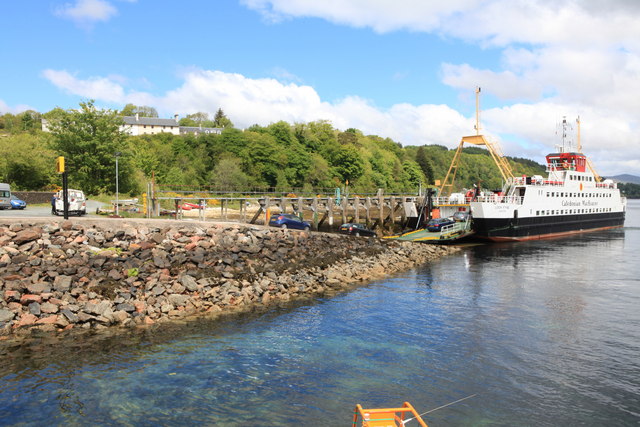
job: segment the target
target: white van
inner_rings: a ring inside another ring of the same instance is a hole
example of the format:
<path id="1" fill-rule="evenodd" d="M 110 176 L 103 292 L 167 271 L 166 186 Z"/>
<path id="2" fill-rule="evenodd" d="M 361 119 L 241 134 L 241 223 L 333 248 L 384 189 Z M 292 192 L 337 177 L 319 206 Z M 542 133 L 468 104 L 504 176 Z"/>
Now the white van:
<path id="1" fill-rule="evenodd" d="M 0 183 L 0 210 L 8 209 L 12 208 L 11 207 L 10 199 L 11 195 L 10 185 L 6 183 Z"/>
<path id="2" fill-rule="evenodd" d="M 67 195 L 68 199 L 68 213 L 72 215 L 74 214 L 80 216 L 86 214 L 86 199 L 84 193 L 80 190 L 68 189 Z M 64 207 L 63 192 L 61 189 L 55 196 L 55 207 L 52 207 L 52 214 L 57 215 L 64 215 Z"/>

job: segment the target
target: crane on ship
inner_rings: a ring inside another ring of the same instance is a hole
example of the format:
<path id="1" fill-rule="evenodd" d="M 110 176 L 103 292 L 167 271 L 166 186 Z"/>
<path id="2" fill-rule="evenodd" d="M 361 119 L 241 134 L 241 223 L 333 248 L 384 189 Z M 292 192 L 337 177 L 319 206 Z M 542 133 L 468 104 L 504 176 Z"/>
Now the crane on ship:
<path id="1" fill-rule="evenodd" d="M 480 98 L 481 88 L 477 87 L 475 91 L 476 97 L 476 122 L 475 126 L 476 134 L 469 136 L 463 136 L 458 146 L 446 175 L 442 183 L 438 189 L 438 196 L 446 196 L 451 194 L 452 192 L 460 161 L 462 150 L 465 143 L 480 146 L 485 145 L 505 181 L 514 177 L 511 167 L 501 151 L 497 142 L 491 142 L 485 136 L 480 133 Z"/>
<path id="2" fill-rule="evenodd" d="M 581 139 L 580 127 L 581 123 L 580 121 L 580 117 L 578 116 L 576 120 L 577 126 L 577 151 L 582 154 L 583 154 L 582 150 Z M 602 181 L 602 177 L 597 173 L 593 164 L 590 159 L 587 156 L 586 161 L 587 159 L 587 165 L 596 180 L 596 182 L 600 182 Z"/>

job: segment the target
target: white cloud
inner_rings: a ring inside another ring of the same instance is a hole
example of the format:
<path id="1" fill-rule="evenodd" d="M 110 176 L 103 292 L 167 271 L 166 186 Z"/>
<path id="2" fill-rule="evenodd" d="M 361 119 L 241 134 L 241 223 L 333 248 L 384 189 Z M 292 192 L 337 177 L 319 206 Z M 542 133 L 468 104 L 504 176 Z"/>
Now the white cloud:
<path id="1" fill-rule="evenodd" d="M 95 22 L 105 22 L 109 20 L 118 13 L 116 8 L 109 2 L 105 0 L 78 0 L 73 4 L 67 3 L 55 10 L 55 15 L 71 20 L 81 27 L 90 28 Z"/>
<path id="2" fill-rule="evenodd" d="M 253 79 L 237 74 L 197 69 L 184 70 L 182 86 L 158 96 L 143 92 L 127 92 L 123 86 L 108 78 L 93 77 L 82 80 L 65 71 L 46 70 L 43 75 L 56 86 L 75 95 L 115 104 L 116 109 L 128 103 L 155 107 L 162 116 L 169 117 L 176 113 L 183 115 L 204 111 L 212 116 L 221 107 L 238 128 L 245 128 L 253 124 L 265 125 L 282 120 L 292 123 L 329 119 L 338 129 L 357 128 L 365 133 L 388 137 L 407 145 L 440 144 L 452 148 L 459 143 L 461 136 L 473 133 L 475 117 L 466 117 L 447 105 L 425 105 L 397 104 L 387 109 L 381 109 L 368 100 L 355 96 L 350 96 L 332 103 L 323 101 L 313 87 L 269 79 Z M 608 110 L 594 107 L 588 108 L 576 103 L 558 103 L 543 101 L 535 104 L 517 104 L 485 110 L 482 114 L 483 128 L 489 130 L 488 134 L 501 143 L 504 154 L 528 158 L 541 162 L 560 140 L 555 135 L 555 126 L 566 113 L 577 112 L 582 116 L 582 141 L 585 153 L 592 157 L 601 174 L 633 173 L 640 174 L 640 162 L 631 159 L 640 159 L 640 145 L 636 141 L 637 120 L 630 120 Z"/>
<path id="3" fill-rule="evenodd" d="M 543 44 L 570 43 L 581 46 L 606 45 L 625 45 L 638 46 L 640 29 L 635 23 L 640 15 L 640 8 L 635 2 L 624 0 L 613 0 L 603 3 L 596 0 L 579 2 L 572 0 L 466 0 L 433 1 L 407 0 L 400 2 L 392 0 L 326 0 L 321 2 L 304 0 L 241 0 L 244 5 L 263 14 L 266 18 L 276 21 L 281 19 L 300 17 L 315 17 L 325 19 L 331 22 L 359 27 L 368 27 L 378 32 L 404 30 L 436 33 L 499 46 L 504 46 L 514 43 Z"/>
<path id="4" fill-rule="evenodd" d="M 16 114 L 29 110 L 34 110 L 36 109 L 28 105 L 23 104 L 17 105 L 12 107 L 7 104 L 1 98 L 0 100 L 0 114 L 4 114 L 8 113 L 12 114 Z"/>

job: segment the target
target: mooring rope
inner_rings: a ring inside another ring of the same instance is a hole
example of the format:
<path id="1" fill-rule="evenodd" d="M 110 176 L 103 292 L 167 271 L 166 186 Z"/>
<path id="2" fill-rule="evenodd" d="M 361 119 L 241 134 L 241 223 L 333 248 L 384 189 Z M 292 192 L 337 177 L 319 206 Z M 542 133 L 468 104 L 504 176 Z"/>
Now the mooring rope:
<path id="1" fill-rule="evenodd" d="M 444 408 L 463 401 L 471 398 L 476 396 L 478 394 L 476 393 L 457 400 L 438 407 L 430 410 L 423 413 L 419 414 L 419 416 L 425 415 L 436 411 L 437 410 Z M 402 421 L 403 426 L 410 421 L 411 421 L 417 418 L 415 417 Z"/>

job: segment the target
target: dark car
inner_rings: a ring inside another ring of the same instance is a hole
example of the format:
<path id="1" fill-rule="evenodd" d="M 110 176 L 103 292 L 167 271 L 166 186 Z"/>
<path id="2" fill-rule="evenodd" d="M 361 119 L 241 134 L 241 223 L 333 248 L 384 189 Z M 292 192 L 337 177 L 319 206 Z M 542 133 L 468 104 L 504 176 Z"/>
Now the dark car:
<path id="1" fill-rule="evenodd" d="M 366 236 L 377 237 L 377 234 L 373 231 L 367 228 L 363 224 L 351 223 L 341 224 L 340 230 L 339 228 L 340 233 L 352 235 L 357 236 Z"/>
<path id="2" fill-rule="evenodd" d="M 468 220 L 469 218 L 469 213 L 465 211 L 458 211 L 454 213 L 452 217 L 456 222 L 464 222 Z"/>
<path id="3" fill-rule="evenodd" d="M 446 217 L 444 218 L 431 219 L 427 224 L 427 230 L 433 232 L 437 231 L 441 231 L 442 227 L 454 224 L 455 222 L 452 218 Z"/>
<path id="4" fill-rule="evenodd" d="M 11 208 L 12 209 L 25 209 L 27 204 L 26 203 L 26 202 L 20 199 L 16 196 L 12 194 L 10 198 Z"/>
<path id="5" fill-rule="evenodd" d="M 310 229 L 310 223 L 302 220 L 296 215 L 290 214 L 277 214 L 271 216 L 269 223 L 270 227 L 271 226 L 279 227 L 284 229 L 288 228 L 304 230 L 306 231 Z"/>

